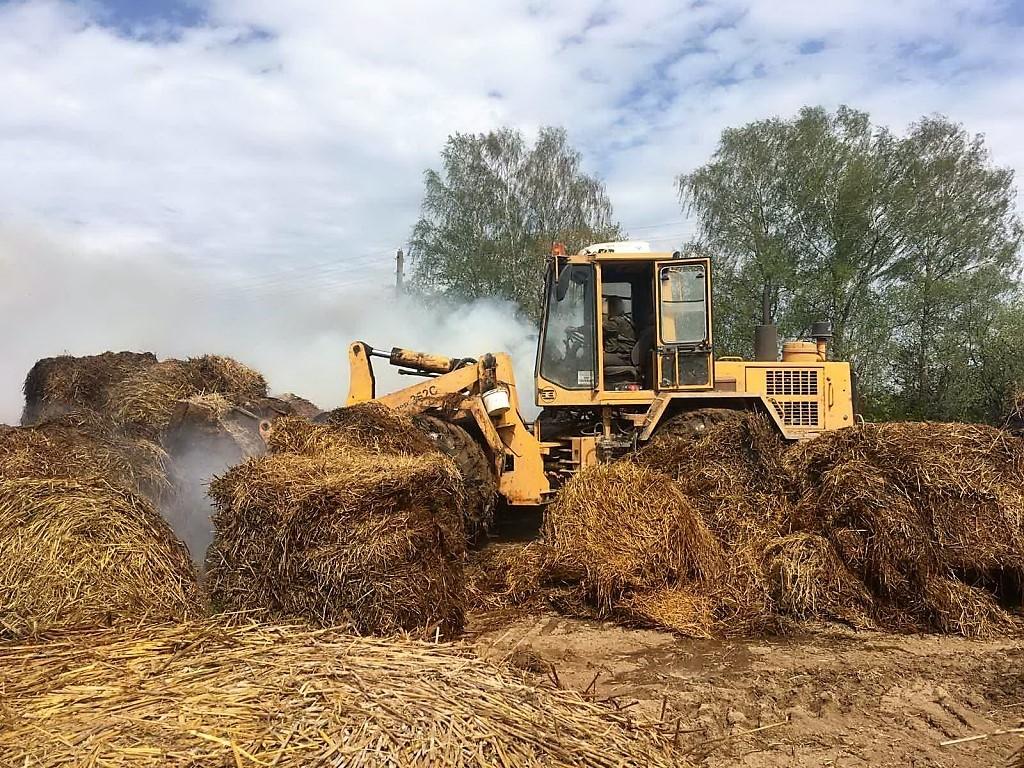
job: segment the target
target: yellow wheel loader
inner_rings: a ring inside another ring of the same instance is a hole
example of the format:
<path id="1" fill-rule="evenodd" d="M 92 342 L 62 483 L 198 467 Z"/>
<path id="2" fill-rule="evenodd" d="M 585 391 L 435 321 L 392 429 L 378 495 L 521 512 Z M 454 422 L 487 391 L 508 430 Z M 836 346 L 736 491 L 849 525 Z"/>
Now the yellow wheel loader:
<path id="1" fill-rule="evenodd" d="M 807 440 L 825 431 L 852 425 L 854 417 L 850 364 L 827 360 L 828 324 L 815 324 L 811 341 L 786 341 L 779 360 L 777 334 L 773 326 L 759 326 L 755 333 L 756 359 L 713 358 L 711 265 L 708 259 L 653 252 L 645 242 L 595 244 L 572 256 L 556 245 L 548 263 L 533 395 L 542 412 L 531 424 L 520 416 L 518 390 L 509 355 L 488 353 L 478 358 L 448 358 L 396 348 L 382 352 L 360 341 L 350 345 L 350 405 L 371 401 L 416 415 L 486 496 L 496 487 L 497 495 L 511 507 L 545 504 L 569 476 L 585 466 L 625 456 L 665 427 L 696 432 L 734 410 L 753 410 L 765 414 L 787 441 Z M 425 380 L 386 395 L 376 394 L 372 364 L 373 357 L 385 358 L 403 373 L 422 376 Z"/>

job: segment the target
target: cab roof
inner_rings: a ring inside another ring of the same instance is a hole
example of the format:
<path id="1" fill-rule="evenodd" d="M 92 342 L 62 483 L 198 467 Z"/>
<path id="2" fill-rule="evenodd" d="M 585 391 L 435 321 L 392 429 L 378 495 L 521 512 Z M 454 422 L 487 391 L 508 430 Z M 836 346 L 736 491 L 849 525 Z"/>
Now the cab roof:
<path id="1" fill-rule="evenodd" d="M 575 255 L 567 257 L 567 262 L 571 264 L 584 264 L 609 261 L 646 261 L 650 262 L 670 260 L 674 258 L 679 258 L 678 252 L 606 252 L 590 253 L 583 251 Z"/>

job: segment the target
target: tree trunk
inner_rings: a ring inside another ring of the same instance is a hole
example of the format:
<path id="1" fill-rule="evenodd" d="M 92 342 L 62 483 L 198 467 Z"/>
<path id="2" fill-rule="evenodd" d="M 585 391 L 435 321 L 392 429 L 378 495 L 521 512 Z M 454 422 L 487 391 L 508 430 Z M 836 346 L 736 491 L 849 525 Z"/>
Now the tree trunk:
<path id="1" fill-rule="evenodd" d="M 761 306 L 761 325 L 772 325 L 771 296 L 771 285 L 770 281 L 765 281 L 763 286 Z"/>

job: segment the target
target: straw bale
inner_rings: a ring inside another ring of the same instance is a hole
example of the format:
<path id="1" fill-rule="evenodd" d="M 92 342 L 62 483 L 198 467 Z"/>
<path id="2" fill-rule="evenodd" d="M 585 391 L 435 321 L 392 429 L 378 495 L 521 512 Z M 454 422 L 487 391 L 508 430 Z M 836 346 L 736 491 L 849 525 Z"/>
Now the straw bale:
<path id="1" fill-rule="evenodd" d="M 209 355 L 185 360 L 168 359 L 136 371 L 109 387 L 103 409 L 118 424 L 154 438 L 159 437 L 172 426 L 181 414 L 180 403 L 200 395 L 219 395 L 233 405 L 242 405 L 254 399 L 266 397 L 266 382 L 260 374 L 230 358 Z"/>
<path id="2" fill-rule="evenodd" d="M 829 540 L 816 534 L 800 532 L 781 537 L 769 543 L 766 549 L 766 566 L 773 592 L 774 601 L 779 610 L 797 619 L 829 619 L 845 621 L 859 627 L 871 625 L 868 614 L 872 600 L 864 586 L 848 569 Z"/>
<path id="3" fill-rule="evenodd" d="M 552 549 L 555 565 L 584 573 L 584 588 L 594 596 L 599 607 L 610 607 L 623 593 L 660 587 L 673 582 L 716 572 L 722 559 L 718 543 L 691 502 L 671 478 L 629 461 L 594 466 L 581 471 L 567 482 L 545 514 L 544 537 Z"/>
<path id="4" fill-rule="evenodd" d="M 171 488 L 167 473 L 167 454 L 159 445 L 148 440 L 133 438 L 120 433 L 92 412 L 80 409 L 32 427 L 0 427 L 0 478 L 26 477 L 30 478 L 105 479 L 114 484 L 144 495 L 155 502 L 166 498 Z"/>
<path id="5" fill-rule="evenodd" d="M 1024 444 L 1000 430 L 980 425 L 897 423 L 864 425 L 826 434 L 792 450 L 785 460 L 799 500 L 794 509 L 792 527 L 819 533 L 831 540 L 844 563 L 863 581 L 876 599 L 875 613 L 912 628 L 974 634 L 969 621 L 986 622 L 987 609 L 971 597 L 976 592 L 958 587 L 936 588 L 951 576 L 992 589 L 1007 581 L 1020 585 L 1024 571 Z M 948 606 L 974 604 L 975 608 L 959 612 L 963 619 L 946 619 L 959 611 Z"/>
<path id="6" fill-rule="evenodd" d="M 741 412 L 698 433 L 674 429 L 672 419 L 636 454 L 635 461 L 643 466 L 669 475 L 680 484 L 684 492 L 699 508 L 708 524 L 723 541 L 762 539 L 779 533 L 782 522 L 787 516 L 787 479 L 782 462 L 785 446 L 771 422 L 761 414 Z"/>
<path id="7" fill-rule="evenodd" d="M 293 423 L 282 425 L 284 434 L 273 436 L 270 445 L 271 451 L 286 450 L 305 452 L 332 447 L 345 448 L 352 447 L 384 453 L 421 454 L 435 451 L 436 447 L 426 434 L 416 426 L 413 417 L 372 401 L 336 409 L 322 414 L 316 419 L 320 423 L 329 425 L 331 429 L 309 430 L 297 429 Z M 298 443 L 290 442 L 289 429 L 296 430 Z"/>
<path id="8" fill-rule="evenodd" d="M 418 456 L 373 454 L 351 450 L 308 454 L 279 453 L 252 459 L 230 470 L 211 484 L 210 494 L 216 505 L 214 516 L 215 536 L 206 560 L 213 599 L 225 609 L 264 609 L 277 616 L 301 616 L 326 625 L 349 622 L 358 632 L 383 634 L 402 630 L 456 634 L 462 627 L 464 533 L 460 513 L 462 492 L 460 475 L 449 459 L 435 453 Z"/>
<path id="9" fill-rule="evenodd" d="M 133 373 L 156 363 L 158 359 L 151 353 L 106 352 L 99 355 L 76 357 L 66 355 L 42 359 L 36 362 L 28 373 L 23 387 L 26 403 L 22 418 L 22 425 L 29 425 L 59 416 L 69 410 L 85 408 L 99 410 L 106 404 L 108 388 Z"/>
<path id="10" fill-rule="evenodd" d="M 142 498 L 99 481 L 18 478 L 0 480 L 0 634 L 20 635 L 60 628 L 94 627 L 124 622 L 178 620 L 200 616 L 204 607 L 187 551 L 153 507 Z"/>
<path id="11" fill-rule="evenodd" d="M 135 372 L 109 387 L 105 410 L 115 422 L 124 427 L 134 428 L 155 439 L 170 425 L 179 400 L 185 399 L 197 393 L 188 369 L 182 361 L 170 359 L 160 362 Z"/>
<path id="12" fill-rule="evenodd" d="M 295 452 L 309 454 L 347 450 L 370 451 L 385 454 L 418 455 L 440 452 L 453 460 L 463 477 L 464 495 L 462 511 L 468 541 L 475 543 L 482 541 L 493 520 L 493 512 L 497 496 L 497 482 L 494 470 L 478 443 L 460 426 L 426 415 L 407 415 L 377 403 L 370 402 L 339 409 L 320 416 L 316 425 L 295 417 L 283 417 L 275 421 L 267 444 L 270 452 Z"/>
<path id="13" fill-rule="evenodd" d="M 109 630 L 55 639 L 46 644 L 0 645 L 0 684 L 7 706 L 0 706 L 0 750 L 9 763 L 47 768 L 85 763 L 115 767 L 264 765 L 282 768 L 336 765 L 388 768 L 407 766 L 470 768 L 489 766 L 560 767 L 682 766 L 684 760 L 673 755 L 671 729 L 610 705 L 586 700 L 580 693 L 528 682 L 519 671 L 486 663 L 462 648 L 395 639 L 356 638 L 336 630 L 314 630 L 295 625 L 228 626 L 221 622 L 209 621 L 132 631 Z"/>
<path id="14" fill-rule="evenodd" d="M 204 355 L 199 357 L 190 358 L 184 363 L 189 371 L 193 385 L 199 393 L 215 393 L 225 395 L 234 403 L 241 403 L 267 397 L 267 382 L 259 372 L 229 357 L 217 355 Z"/>

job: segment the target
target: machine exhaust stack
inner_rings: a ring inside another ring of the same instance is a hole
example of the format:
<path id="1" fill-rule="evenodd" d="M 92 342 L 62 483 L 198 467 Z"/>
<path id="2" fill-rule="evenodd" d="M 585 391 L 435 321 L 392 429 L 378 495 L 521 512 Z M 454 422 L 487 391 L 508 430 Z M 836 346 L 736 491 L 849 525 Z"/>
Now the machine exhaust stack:
<path id="1" fill-rule="evenodd" d="M 826 321 L 812 323 L 811 334 L 816 341 L 818 358 L 823 361 L 827 360 L 827 349 L 829 341 L 833 338 L 831 323 Z"/>
<path id="2" fill-rule="evenodd" d="M 761 325 L 755 326 L 754 342 L 755 356 L 755 361 L 773 362 L 778 360 L 778 329 L 776 325 L 772 324 L 768 325 Z"/>

